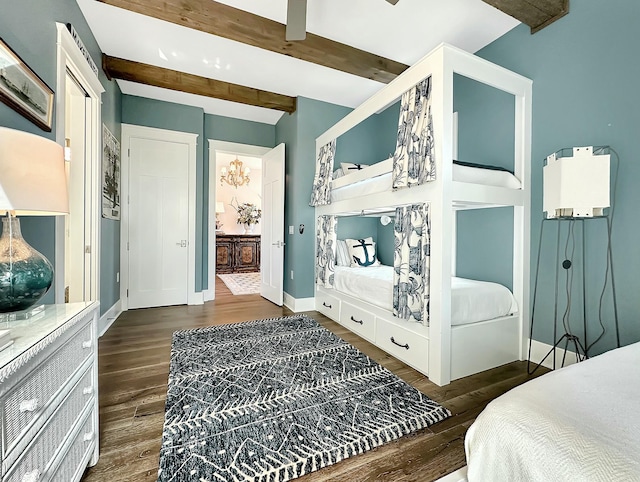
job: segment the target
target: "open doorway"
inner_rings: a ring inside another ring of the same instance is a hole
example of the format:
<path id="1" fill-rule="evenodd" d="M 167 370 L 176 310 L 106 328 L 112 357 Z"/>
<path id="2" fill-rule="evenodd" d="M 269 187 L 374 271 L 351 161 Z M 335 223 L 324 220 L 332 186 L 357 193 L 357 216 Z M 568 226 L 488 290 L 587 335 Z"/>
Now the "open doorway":
<path id="1" fill-rule="evenodd" d="M 256 146 L 209 140 L 209 198 L 208 289 L 205 294 L 205 301 L 216 299 L 216 285 L 226 293 L 243 294 L 258 293 L 278 305 L 282 305 L 282 282 L 284 219 L 284 144 L 272 149 Z"/>

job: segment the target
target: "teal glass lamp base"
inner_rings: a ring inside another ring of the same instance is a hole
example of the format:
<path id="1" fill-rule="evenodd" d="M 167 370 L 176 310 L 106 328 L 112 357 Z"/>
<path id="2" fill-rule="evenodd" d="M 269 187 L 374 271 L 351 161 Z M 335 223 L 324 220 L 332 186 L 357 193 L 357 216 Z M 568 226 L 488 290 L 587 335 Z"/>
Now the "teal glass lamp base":
<path id="1" fill-rule="evenodd" d="M 53 268 L 50 262 L 40 253 L 29 245 L 22 237 L 20 229 L 19 219 L 13 216 L 6 216 L 2 218 L 3 227 L 0 239 L 0 313 L 8 313 L 27 309 L 37 303 L 49 289 L 53 280 Z"/>

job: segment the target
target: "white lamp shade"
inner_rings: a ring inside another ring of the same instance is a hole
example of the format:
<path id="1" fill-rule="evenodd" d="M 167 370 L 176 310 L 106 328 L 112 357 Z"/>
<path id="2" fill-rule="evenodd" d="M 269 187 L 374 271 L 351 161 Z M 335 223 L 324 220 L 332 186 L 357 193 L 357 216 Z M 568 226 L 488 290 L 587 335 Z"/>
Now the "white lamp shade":
<path id="1" fill-rule="evenodd" d="M 68 197 L 63 147 L 55 142 L 40 136 L 7 128 L 0 127 L 0 211 L 15 211 L 15 215 L 55 215 L 68 213 Z"/>
<path id="2" fill-rule="evenodd" d="M 223 202 L 216 202 L 215 212 L 218 213 L 224 213 L 225 211 Z"/>

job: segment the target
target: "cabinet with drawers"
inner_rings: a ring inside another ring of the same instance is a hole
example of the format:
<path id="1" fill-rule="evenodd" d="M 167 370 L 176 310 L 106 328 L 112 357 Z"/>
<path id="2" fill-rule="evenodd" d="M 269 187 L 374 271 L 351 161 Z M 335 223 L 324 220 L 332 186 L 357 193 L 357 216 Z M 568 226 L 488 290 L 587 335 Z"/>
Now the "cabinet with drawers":
<path id="1" fill-rule="evenodd" d="M 1 480 L 9 482 L 62 481 L 79 481 L 87 465 L 94 465 L 98 458 L 97 330 L 98 302 L 46 306 L 42 312 L 26 320 L 0 322 L 0 328 L 10 330 L 13 345 L 0 352 L 0 441 Z"/>
<path id="2" fill-rule="evenodd" d="M 261 239 L 260 235 L 242 235 L 218 234 L 216 237 L 216 273 L 223 273 L 250 272 L 256 272 L 260 271 L 260 261 Z"/>

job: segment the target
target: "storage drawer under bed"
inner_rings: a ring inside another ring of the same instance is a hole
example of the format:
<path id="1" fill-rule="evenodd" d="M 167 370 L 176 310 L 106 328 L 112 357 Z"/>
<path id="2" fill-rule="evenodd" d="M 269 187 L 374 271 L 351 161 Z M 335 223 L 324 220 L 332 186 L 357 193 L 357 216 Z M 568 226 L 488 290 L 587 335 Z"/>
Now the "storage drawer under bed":
<path id="1" fill-rule="evenodd" d="M 375 315 L 359 308 L 346 302 L 342 301 L 340 311 L 340 323 L 347 328 L 362 337 L 373 343 L 375 342 Z"/>
<path id="2" fill-rule="evenodd" d="M 386 351 L 393 356 L 403 361 L 423 373 L 428 374 L 429 358 L 429 339 L 419 334 L 391 323 L 377 317 L 376 328 L 375 344 Z"/>
<path id="3" fill-rule="evenodd" d="M 340 321 L 340 300 L 337 298 L 322 292 L 318 292 L 316 296 L 316 310 L 324 314 L 330 318 L 336 321 Z"/>

